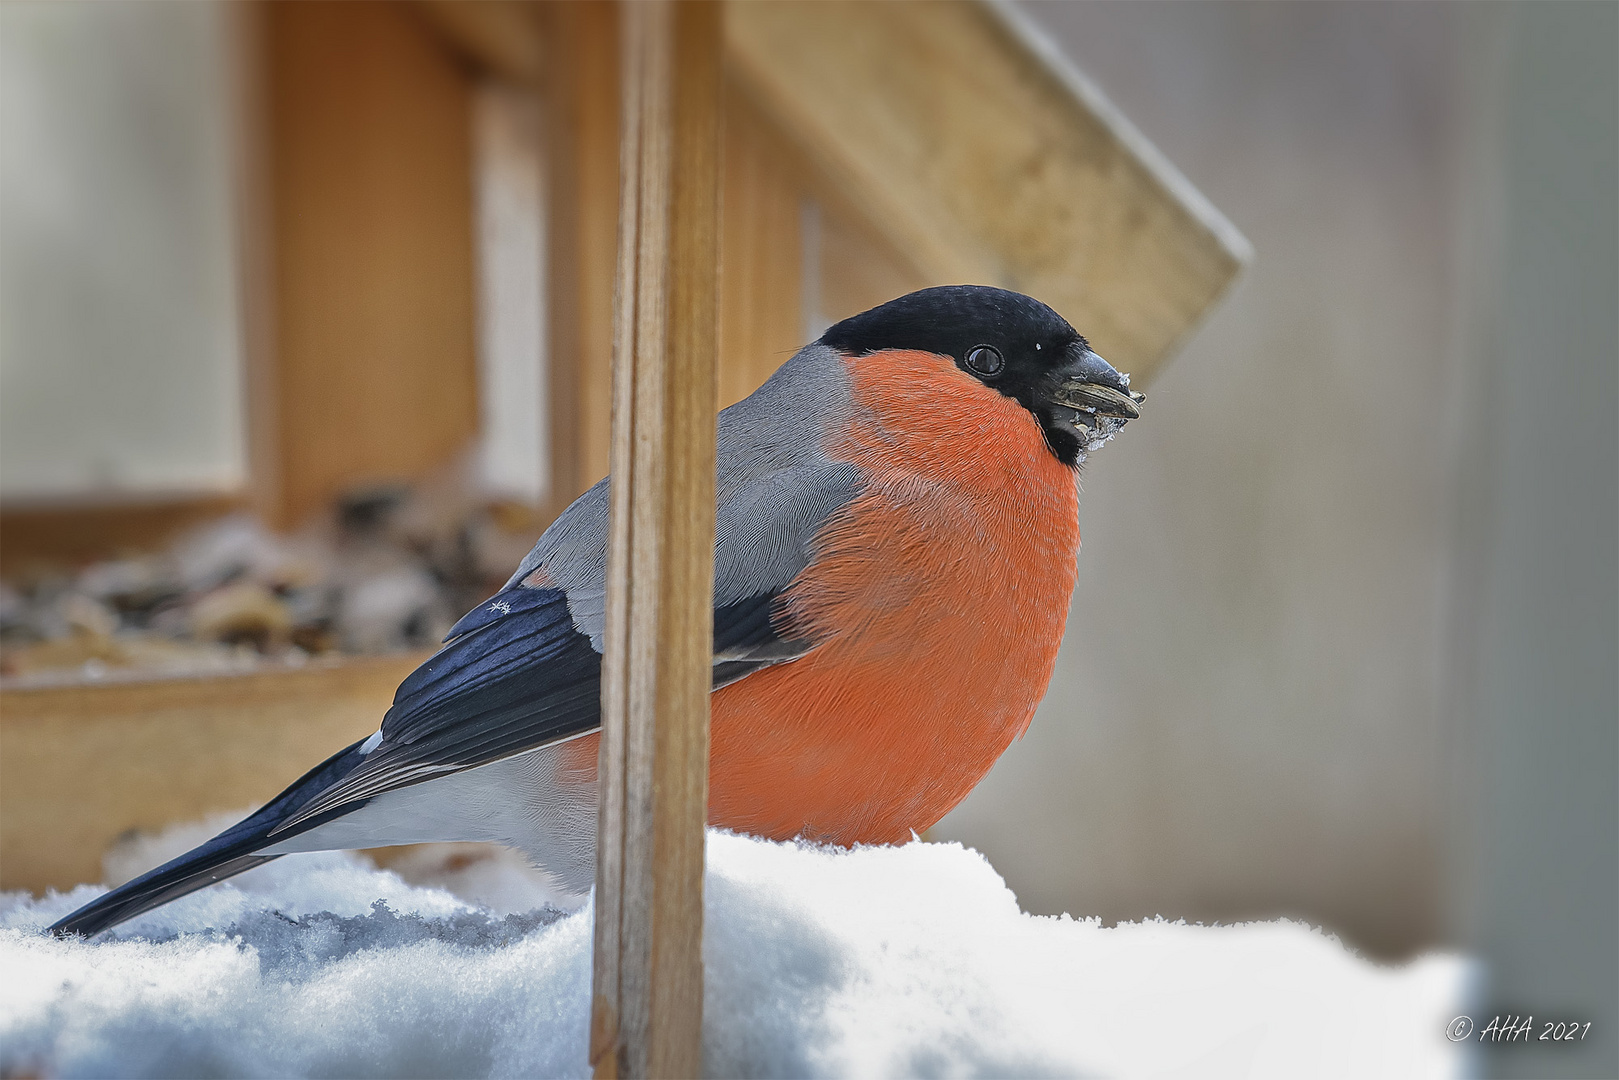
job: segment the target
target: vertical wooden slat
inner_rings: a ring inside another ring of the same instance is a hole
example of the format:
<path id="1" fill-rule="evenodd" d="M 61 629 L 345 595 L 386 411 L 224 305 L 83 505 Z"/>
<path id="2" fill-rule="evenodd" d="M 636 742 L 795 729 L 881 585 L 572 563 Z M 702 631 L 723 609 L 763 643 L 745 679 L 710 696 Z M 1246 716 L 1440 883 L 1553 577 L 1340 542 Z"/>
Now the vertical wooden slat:
<path id="1" fill-rule="evenodd" d="M 366 484 L 418 480 L 441 468 L 467 447 L 477 432 L 470 79 L 462 64 L 411 6 L 393 3 L 334 2 L 313 4 L 268 4 L 264 10 L 274 279 L 276 378 L 274 395 L 279 523 L 293 525 L 347 489 Z"/>
<path id="2" fill-rule="evenodd" d="M 615 355 L 611 510 L 600 776 L 600 810 L 591 1060 L 597 1076 L 692 1076 L 700 1067 L 702 878 L 707 791 L 707 745 L 712 633 L 721 11 L 712 0 L 664 0 L 623 6 L 623 144 Z"/>

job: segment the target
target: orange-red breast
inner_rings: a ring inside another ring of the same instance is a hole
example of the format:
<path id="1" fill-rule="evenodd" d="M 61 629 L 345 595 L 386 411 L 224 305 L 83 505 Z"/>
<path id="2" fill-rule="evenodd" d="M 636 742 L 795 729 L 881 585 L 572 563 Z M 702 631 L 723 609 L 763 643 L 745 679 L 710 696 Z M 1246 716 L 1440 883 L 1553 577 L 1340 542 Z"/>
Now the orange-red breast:
<path id="1" fill-rule="evenodd" d="M 805 837 L 834 843 L 899 842 L 932 825 L 966 795 L 1027 725 L 1050 679 L 1075 579 L 1078 548 L 1076 465 L 1136 413 L 1141 396 L 1056 312 L 1029 297 L 989 287 L 953 286 L 918 291 L 835 325 L 719 418 L 710 822 L 773 838 Z M 488 840 L 521 848 L 561 891 L 583 893 L 593 884 L 600 656 L 604 621 L 608 480 L 578 499 L 544 534 L 504 588 L 457 623 L 443 648 L 403 683 L 378 733 L 323 762 L 258 812 L 186 855 L 105 895 L 52 927 L 57 933 L 93 933 L 202 886 L 290 852 L 452 840 Z"/>

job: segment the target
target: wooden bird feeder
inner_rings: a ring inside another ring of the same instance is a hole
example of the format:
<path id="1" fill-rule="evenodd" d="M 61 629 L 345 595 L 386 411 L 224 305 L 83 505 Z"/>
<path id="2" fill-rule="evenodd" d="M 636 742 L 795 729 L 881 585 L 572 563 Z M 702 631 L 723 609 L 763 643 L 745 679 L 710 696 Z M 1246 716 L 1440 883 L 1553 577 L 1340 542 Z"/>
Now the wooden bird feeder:
<path id="1" fill-rule="evenodd" d="M 242 492 L 145 506 L 0 511 L 0 561 L 85 556 L 157 543 L 182 526 L 244 505 L 287 527 L 357 482 L 419 479 L 455 455 L 478 430 L 471 115 L 477 88 L 495 83 L 532 96 L 543 116 L 546 324 L 549 496 L 533 513 L 535 530 L 611 467 L 613 474 L 592 1057 L 598 1075 L 692 1075 L 700 1069 L 702 861 L 706 788 L 715 407 L 742 398 L 826 324 L 926 284 L 976 282 L 1021 290 L 1050 303 L 1143 386 L 1231 284 L 1250 255 L 1245 240 L 1009 5 L 968 1 L 542 3 L 520 0 L 238 4 L 241 254 L 253 469 Z M 39 890 L 98 879 L 100 854 L 116 836 L 266 799 L 321 756 L 373 731 L 396 685 L 420 655 L 322 662 L 294 671 L 0 691 L 0 888 Z"/>

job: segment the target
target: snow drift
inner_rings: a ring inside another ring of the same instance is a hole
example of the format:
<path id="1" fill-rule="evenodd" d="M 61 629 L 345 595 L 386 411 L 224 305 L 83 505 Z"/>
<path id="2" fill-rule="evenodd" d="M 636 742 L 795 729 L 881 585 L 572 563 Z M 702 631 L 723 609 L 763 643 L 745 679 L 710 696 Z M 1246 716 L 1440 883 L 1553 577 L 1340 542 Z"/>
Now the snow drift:
<path id="1" fill-rule="evenodd" d="M 957 845 L 924 843 L 842 851 L 710 833 L 706 901 L 705 1072 L 720 1076 L 1088 1075 L 1149 1076 L 1455 1075 L 1461 1064 L 1442 1032 L 1460 1000 L 1465 964 L 1435 955 L 1397 970 L 1374 967 L 1322 932 L 1288 921 L 1213 928 L 1158 921 L 1104 928 L 1097 921 L 1028 916 L 984 858 Z M 0 1074 L 61 1076 L 586 1076 L 592 909 L 567 913 L 546 905 L 542 886 L 513 860 L 483 860 L 414 885 L 355 854 L 290 856 L 150 913 L 95 942 L 49 940 L 39 930 L 100 891 L 91 885 L 41 899 L 8 893 L 0 903 Z M 124 858 L 126 875 L 189 847 L 202 829 L 174 830 Z"/>

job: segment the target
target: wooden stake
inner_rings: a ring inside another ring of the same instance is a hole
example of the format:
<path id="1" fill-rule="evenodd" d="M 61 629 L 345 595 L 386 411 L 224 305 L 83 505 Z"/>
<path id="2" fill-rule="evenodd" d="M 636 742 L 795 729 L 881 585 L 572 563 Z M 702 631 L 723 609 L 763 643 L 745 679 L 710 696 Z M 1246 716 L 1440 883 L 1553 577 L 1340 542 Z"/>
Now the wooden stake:
<path id="1" fill-rule="evenodd" d="M 591 1060 L 597 1077 L 695 1076 L 700 1068 L 702 886 L 712 642 L 721 10 L 712 0 L 656 0 L 622 5 L 623 107 L 619 255 L 615 317 L 613 430 L 606 638 L 602 680 L 603 730 L 599 763 L 600 803 Z"/>

